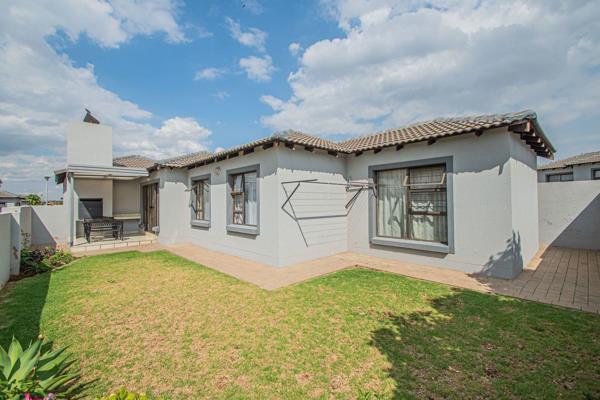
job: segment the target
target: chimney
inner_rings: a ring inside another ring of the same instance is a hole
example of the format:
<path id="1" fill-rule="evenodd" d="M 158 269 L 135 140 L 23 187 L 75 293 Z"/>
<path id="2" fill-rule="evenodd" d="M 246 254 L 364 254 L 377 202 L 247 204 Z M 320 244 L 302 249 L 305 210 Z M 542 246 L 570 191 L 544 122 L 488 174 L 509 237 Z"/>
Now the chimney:
<path id="1" fill-rule="evenodd" d="M 82 122 L 73 122 L 69 124 L 67 142 L 67 165 L 81 165 L 109 167 L 113 165 L 112 138 L 112 129 L 110 126 L 101 124 L 96 118 L 91 115 L 90 111 L 86 109 L 86 115 Z"/>

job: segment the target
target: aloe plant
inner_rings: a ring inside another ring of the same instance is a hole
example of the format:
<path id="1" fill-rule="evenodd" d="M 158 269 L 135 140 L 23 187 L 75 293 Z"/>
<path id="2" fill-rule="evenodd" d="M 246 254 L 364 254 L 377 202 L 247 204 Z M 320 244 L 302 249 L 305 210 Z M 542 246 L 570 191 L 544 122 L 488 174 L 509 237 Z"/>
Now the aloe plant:
<path id="1" fill-rule="evenodd" d="M 44 397 L 51 394 L 58 395 L 63 387 L 78 378 L 78 374 L 70 373 L 66 370 L 74 362 L 69 360 L 64 348 L 52 351 L 44 351 L 43 346 L 43 341 L 39 339 L 32 343 L 25 350 L 14 336 L 7 351 L 0 345 L 0 399 L 16 400 L 26 394 L 31 397 Z"/>

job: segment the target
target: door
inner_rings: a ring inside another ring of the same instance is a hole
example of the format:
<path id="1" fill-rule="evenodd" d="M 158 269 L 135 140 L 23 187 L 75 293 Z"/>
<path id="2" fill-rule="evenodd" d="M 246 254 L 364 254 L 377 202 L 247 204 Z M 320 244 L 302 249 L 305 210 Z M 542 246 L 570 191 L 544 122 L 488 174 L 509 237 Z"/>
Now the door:
<path id="1" fill-rule="evenodd" d="M 153 228 L 159 226 L 159 196 L 158 183 L 154 183 L 142 186 L 142 205 L 143 209 L 142 216 L 142 221 L 145 231 L 153 232 Z"/>

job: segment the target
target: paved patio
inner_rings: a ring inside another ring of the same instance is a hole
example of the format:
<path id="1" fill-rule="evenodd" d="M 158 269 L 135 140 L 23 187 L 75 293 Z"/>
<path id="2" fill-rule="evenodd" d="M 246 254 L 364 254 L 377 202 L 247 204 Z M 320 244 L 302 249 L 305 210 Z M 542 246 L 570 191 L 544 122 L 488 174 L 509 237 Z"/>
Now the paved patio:
<path id="1" fill-rule="evenodd" d="M 165 246 L 154 244 L 137 248 L 141 251 L 150 251 L 165 249 L 180 256 L 268 290 L 273 290 L 347 268 L 359 266 L 379 270 L 482 292 L 494 293 L 591 312 L 600 314 L 600 251 L 570 249 L 551 247 L 541 252 L 519 276 L 512 281 L 469 274 L 454 270 L 375 257 L 357 253 L 346 252 L 282 268 L 277 268 L 249 260 L 210 250 L 191 244 L 181 244 Z M 93 251 L 85 254 L 99 254 L 107 251 Z M 127 249 L 110 249 L 114 251 L 123 251 Z"/>

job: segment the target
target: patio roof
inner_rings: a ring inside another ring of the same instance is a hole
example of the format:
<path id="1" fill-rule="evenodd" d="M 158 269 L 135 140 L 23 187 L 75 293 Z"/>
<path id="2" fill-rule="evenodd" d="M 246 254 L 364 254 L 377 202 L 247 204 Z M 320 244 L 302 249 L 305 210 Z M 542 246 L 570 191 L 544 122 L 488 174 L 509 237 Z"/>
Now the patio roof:
<path id="1" fill-rule="evenodd" d="M 67 173 L 72 173 L 75 177 L 84 178 L 107 179 L 135 179 L 141 177 L 147 177 L 149 174 L 148 170 L 144 168 L 133 168 L 113 166 L 99 166 L 77 165 L 68 165 L 66 168 L 54 171 L 55 175 L 55 180 L 57 184 L 63 183 Z"/>

